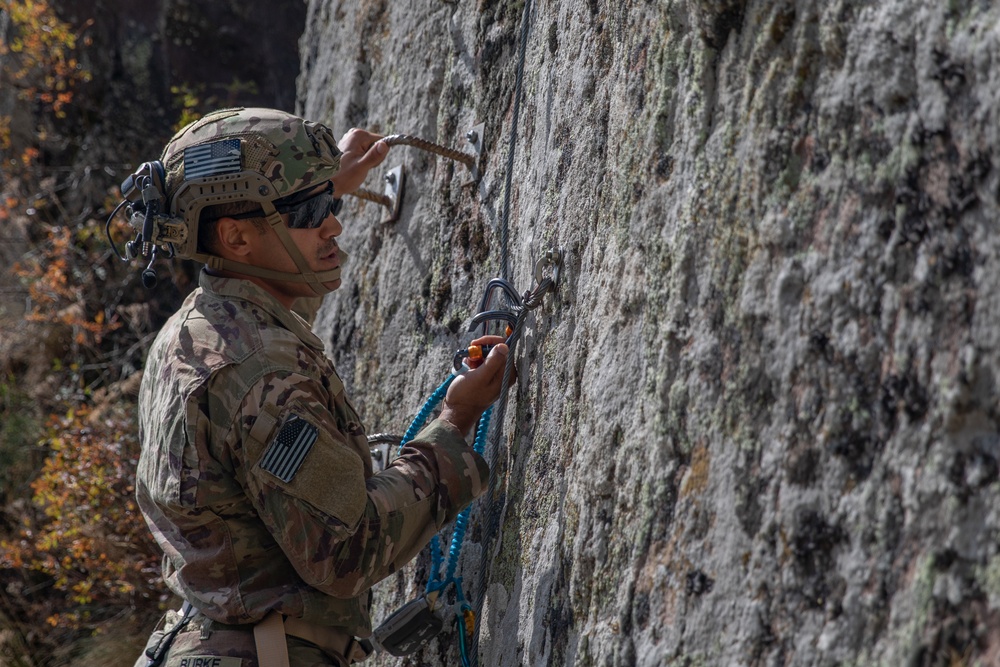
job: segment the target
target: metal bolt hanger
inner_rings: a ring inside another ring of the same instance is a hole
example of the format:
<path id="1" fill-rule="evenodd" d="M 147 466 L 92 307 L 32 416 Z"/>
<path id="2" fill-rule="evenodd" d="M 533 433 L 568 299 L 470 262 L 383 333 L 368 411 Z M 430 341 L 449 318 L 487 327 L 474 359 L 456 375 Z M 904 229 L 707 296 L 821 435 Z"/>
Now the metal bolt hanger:
<path id="1" fill-rule="evenodd" d="M 381 140 L 390 146 L 403 145 L 411 146 L 463 164 L 471 171 L 473 180 L 477 180 L 479 176 L 478 163 L 482 153 L 483 143 L 484 124 L 480 123 L 466 133 L 466 138 L 476 152 L 468 153 L 454 149 L 410 135 L 398 134 L 385 136 Z M 385 184 L 384 193 L 380 194 L 372 190 L 361 188 L 354 192 L 351 196 L 378 204 L 388 210 L 389 215 L 383 222 L 395 222 L 399 216 L 405 178 L 403 166 L 399 165 L 385 174 Z"/>

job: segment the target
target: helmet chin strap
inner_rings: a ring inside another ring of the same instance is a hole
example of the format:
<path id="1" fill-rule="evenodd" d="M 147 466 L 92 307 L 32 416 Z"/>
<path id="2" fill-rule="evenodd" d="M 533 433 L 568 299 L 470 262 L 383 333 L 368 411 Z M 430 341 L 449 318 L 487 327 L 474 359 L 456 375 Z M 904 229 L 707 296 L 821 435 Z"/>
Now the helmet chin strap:
<path id="1" fill-rule="evenodd" d="M 283 220 L 271 202 L 260 202 L 265 212 L 265 219 L 277 235 L 289 256 L 300 272 L 296 273 L 266 269 L 252 265 L 202 253 L 193 254 L 191 258 L 202 262 L 211 268 L 276 281 L 298 283 L 307 283 L 316 296 L 323 296 L 332 291 L 323 284 L 327 282 L 339 281 L 341 276 L 341 268 L 317 272 L 312 270 L 292 239 Z M 341 261 L 346 257 L 346 253 L 339 251 Z"/>
<path id="2" fill-rule="evenodd" d="M 331 291 L 324 287 L 319 275 L 311 269 L 292 239 L 284 222 L 271 202 L 263 202 L 262 206 L 266 214 L 266 219 L 271 228 L 276 232 L 286 251 L 298 268 L 299 272 L 317 296 L 322 296 Z M 340 266 L 332 272 L 336 273 L 336 279 L 340 280 Z"/>

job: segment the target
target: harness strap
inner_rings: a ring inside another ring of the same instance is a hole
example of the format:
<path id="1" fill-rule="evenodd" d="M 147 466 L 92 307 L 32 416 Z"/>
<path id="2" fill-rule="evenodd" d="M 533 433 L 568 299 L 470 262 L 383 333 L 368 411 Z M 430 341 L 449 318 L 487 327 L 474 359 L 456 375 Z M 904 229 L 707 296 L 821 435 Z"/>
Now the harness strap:
<path id="1" fill-rule="evenodd" d="M 329 652 L 333 652 L 346 659 L 349 664 L 363 661 L 373 650 L 370 643 L 366 640 L 356 638 L 345 631 L 333 627 L 321 626 L 293 617 L 284 617 L 284 630 L 285 634 L 305 640 Z"/>
<path id="2" fill-rule="evenodd" d="M 257 653 L 259 667 L 289 667 L 289 662 L 283 617 L 280 613 L 272 610 L 263 620 L 255 625 L 253 630 Z"/>

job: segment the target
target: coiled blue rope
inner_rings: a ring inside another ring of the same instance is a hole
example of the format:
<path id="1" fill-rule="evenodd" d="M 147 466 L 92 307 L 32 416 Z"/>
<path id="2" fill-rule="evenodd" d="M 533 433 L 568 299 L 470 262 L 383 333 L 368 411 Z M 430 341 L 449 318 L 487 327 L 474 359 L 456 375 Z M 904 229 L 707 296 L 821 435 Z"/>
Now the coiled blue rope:
<path id="1" fill-rule="evenodd" d="M 463 666 L 467 667 L 470 663 L 467 653 L 468 649 L 465 637 L 467 629 L 464 618 L 464 612 L 473 610 L 464 597 L 460 578 L 456 578 L 455 575 L 471 513 L 471 504 L 461 511 L 456 519 L 449 549 L 447 568 L 443 579 L 441 575 L 443 557 L 440 537 L 435 533 L 430 545 L 431 555 L 431 571 L 426 588 L 426 593 L 442 590 L 453 582 L 455 586 L 458 611 L 456 613 L 459 628 L 459 651 Z M 398 453 L 402 452 L 404 445 L 413 440 L 422 428 L 430 415 L 444 398 L 450 385 L 458 375 L 452 373 L 430 396 L 416 416 L 400 442 Z M 489 406 L 478 422 L 473 448 L 476 453 L 482 455 L 485 449 L 493 406 Z"/>
<path id="2" fill-rule="evenodd" d="M 471 515 L 471 505 L 469 505 L 457 516 L 449 550 L 449 557 L 445 576 L 438 586 L 432 588 L 433 576 L 428 583 L 427 591 L 444 588 L 448 583 L 459 581 L 454 577 L 464 541 L 469 519 Z M 491 405 L 480 418 L 473 447 L 474 451 L 481 455 L 485 448 L 492 409 Z M 441 548 L 436 534 L 432 542 L 432 555 L 433 557 L 435 543 L 437 543 L 437 551 L 440 559 Z M 440 560 L 432 571 L 438 577 L 440 570 Z M 461 587 L 457 588 L 461 596 Z"/>
<path id="3" fill-rule="evenodd" d="M 417 434 L 423 427 L 428 418 L 445 396 L 450 385 L 458 375 L 452 373 L 432 394 L 427 400 L 412 422 L 402 439 L 396 453 L 401 455 L 404 445 L 413 440 Z"/>

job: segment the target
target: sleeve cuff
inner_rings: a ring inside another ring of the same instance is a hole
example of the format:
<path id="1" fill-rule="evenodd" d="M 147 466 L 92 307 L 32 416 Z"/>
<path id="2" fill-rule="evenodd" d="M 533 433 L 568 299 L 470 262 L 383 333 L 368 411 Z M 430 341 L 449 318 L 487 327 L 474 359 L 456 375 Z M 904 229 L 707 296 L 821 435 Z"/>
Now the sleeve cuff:
<path id="1" fill-rule="evenodd" d="M 489 468 L 484 458 L 473 450 L 458 429 L 448 422 L 440 419 L 436 419 L 421 430 L 408 446 L 431 445 L 424 450 L 433 455 L 437 463 L 441 487 L 447 491 L 448 498 L 443 505 L 449 520 L 455 517 L 463 507 L 486 491 L 489 483 Z"/>

